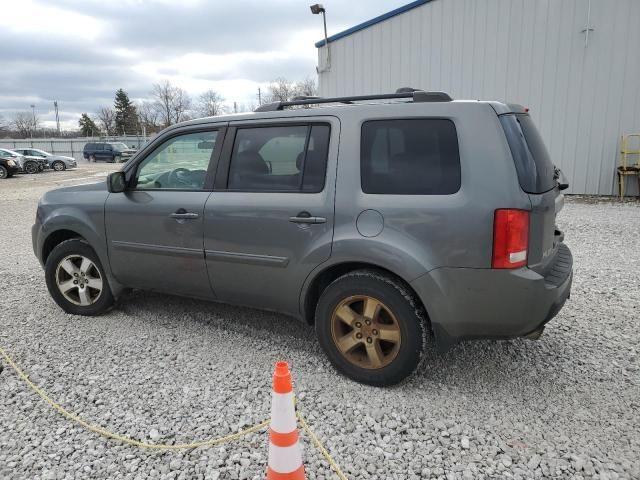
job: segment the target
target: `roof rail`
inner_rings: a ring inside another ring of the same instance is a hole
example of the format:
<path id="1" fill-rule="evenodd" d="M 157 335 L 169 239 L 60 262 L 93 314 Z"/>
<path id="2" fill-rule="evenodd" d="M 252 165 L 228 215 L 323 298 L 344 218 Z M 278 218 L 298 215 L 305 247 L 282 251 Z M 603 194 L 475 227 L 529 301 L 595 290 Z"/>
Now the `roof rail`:
<path id="1" fill-rule="evenodd" d="M 414 102 L 447 102 L 453 100 L 446 92 L 429 92 L 405 87 L 397 90 L 397 93 L 338 97 L 295 97 L 292 101 L 276 102 L 261 105 L 253 111 L 258 112 L 279 111 L 287 107 L 293 106 L 322 104 L 331 103 L 345 103 L 350 104 L 354 102 L 374 100 L 399 99 L 405 98 L 410 99 Z"/>

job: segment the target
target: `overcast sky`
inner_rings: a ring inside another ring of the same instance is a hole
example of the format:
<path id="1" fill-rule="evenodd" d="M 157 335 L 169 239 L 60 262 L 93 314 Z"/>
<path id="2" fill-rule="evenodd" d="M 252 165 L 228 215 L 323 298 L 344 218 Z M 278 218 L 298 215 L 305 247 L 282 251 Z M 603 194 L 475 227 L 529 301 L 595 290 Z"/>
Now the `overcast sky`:
<path id="1" fill-rule="evenodd" d="M 0 33 L 0 114 L 9 122 L 17 111 L 31 111 L 30 105 L 35 104 L 37 113 L 45 125 L 54 126 L 53 101 L 58 99 L 63 127 L 75 129 L 80 112 L 94 113 L 101 105 L 112 105 L 115 89 L 124 88 L 134 100 L 147 97 L 154 83 L 166 79 L 185 89 L 194 97 L 205 90 L 213 89 L 221 93 L 229 103 L 249 104 L 256 103 L 257 88 L 280 76 L 293 80 L 316 76 L 317 53 L 314 43 L 323 37 L 321 16 L 312 15 L 309 9 L 312 0 L 7 0 L 3 3 Z M 405 4 L 410 0 L 328 0 L 323 3 L 326 9 L 329 35 L 333 34 Z"/>

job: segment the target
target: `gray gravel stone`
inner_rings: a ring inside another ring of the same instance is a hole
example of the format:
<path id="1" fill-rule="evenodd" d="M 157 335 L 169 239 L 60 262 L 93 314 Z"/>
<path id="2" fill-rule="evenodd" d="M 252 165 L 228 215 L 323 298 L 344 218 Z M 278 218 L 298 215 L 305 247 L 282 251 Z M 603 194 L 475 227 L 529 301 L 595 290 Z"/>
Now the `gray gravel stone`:
<path id="1" fill-rule="evenodd" d="M 356 384 L 337 374 L 320 351 L 311 328 L 276 314 L 138 291 L 126 294 L 114 311 L 97 318 L 66 316 L 47 295 L 42 271 L 31 251 L 30 230 L 38 197 L 49 187 L 73 176 L 90 177 L 115 167 L 81 164 L 79 171 L 14 178 L 0 183 L 0 240 L 5 247 L 0 259 L 0 343 L 52 397 L 90 422 L 140 440 L 182 443 L 226 434 L 268 418 L 272 364 L 283 357 L 291 363 L 300 406 L 309 423 L 350 478 L 467 478 L 640 478 L 640 384 L 638 332 L 640 320 L 640 204 L 569 200 L 558 221 L 574 254 L 576 272 L 571 299 L 538 342 L 518 340 L 465 342 L 442 354 L 431 351 L 416 376 L 397 388 L 379 389 Z M 0 478 L 23 479 L 111 478 L 116 479 L 156 478 L 263 479 L 267 460 L 267 433 L 261 432 L 223 446 L 186 452 L 159 452 L 136 449 L 95 435 L 72 424 L 44 404 L 6 366 L 0 373 Z M 324 460 L 302 433 L 305 466 L 309 480 L 335 478 Z"/>

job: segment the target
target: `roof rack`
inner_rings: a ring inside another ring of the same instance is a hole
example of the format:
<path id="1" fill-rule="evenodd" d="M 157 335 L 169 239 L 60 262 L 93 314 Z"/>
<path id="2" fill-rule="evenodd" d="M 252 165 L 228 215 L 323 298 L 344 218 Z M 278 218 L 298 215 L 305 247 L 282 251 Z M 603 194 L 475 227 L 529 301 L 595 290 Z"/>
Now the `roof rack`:
<path id="1" fill-rule="evenodd" d="M 361 101 L 410 98 L 414 102 L 448 102 L 453 100 L 446 92 L 429 92 L 408 87 L 404 87 L 397 90 L 396 93 L 338 97 L 317 97 L 307 96 L 295 97 L 292 101 L 275 102 L 264 104 L 253 110 L 257 112 L 279 111 L 291 106 L 310 105 L 333 103 L 341 103 L 350 104 Z"/>

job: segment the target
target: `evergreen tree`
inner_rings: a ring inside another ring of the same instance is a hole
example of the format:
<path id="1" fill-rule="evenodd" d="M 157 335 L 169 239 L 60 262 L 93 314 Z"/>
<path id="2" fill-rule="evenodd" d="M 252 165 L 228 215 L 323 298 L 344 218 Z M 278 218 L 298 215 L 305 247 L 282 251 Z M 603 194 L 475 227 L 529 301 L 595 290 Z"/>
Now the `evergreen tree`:
<path id="1" fill-rule="evenodd" d="M 138 118 L 136 108 L 134 104 L 130 100 L 127 93 L 121 88 L 115 94 L 114 108 L 115 112 L 115 132 L 117 135 L 121 135 L 125 133 L 130 134 L 135 134 L 138 129 Z"/>
<path id="2" fill-rule="evenodd" d="M 81 117 L 78 122 L 82 136 L 94 136 L 99 134 L 99 129 L 95 122 L 85 113 L 82 113 Z"/>

